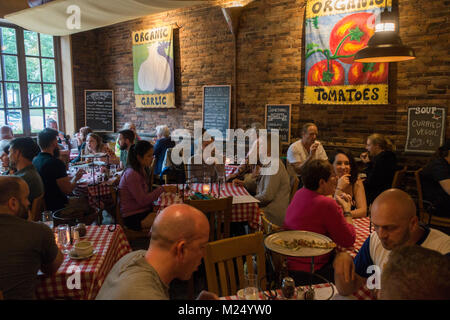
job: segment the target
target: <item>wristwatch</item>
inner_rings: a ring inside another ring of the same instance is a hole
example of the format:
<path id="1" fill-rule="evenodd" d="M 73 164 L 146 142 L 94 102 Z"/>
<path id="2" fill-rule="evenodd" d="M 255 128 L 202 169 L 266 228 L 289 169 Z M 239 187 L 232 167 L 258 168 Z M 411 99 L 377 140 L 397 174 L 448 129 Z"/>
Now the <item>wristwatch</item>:
<path id="1" fill-rule="evenodd" d="M 344 213 L 344 217 L 352 217 L 352 216 L 351 212 L 347 211 L 345 212 Z"/>

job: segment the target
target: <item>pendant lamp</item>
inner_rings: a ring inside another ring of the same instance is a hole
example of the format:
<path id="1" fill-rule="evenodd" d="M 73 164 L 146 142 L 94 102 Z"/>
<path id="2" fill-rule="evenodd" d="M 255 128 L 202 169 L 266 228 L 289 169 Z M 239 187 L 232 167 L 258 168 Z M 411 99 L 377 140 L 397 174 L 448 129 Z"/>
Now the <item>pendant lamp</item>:
<path id="1" fill-rule="evenodd" d="M 397 62 L 415 59 L 415 54 L 413 48 L 403 45 L 403 44 L 398 34 L 398 25 L 396 22 L 396 17 L 394 13 L 386 10 L 381 13 L 381 22 L 376 25 L 375 34 L 369 39 L 367 47 L 357 52 L 353 61 L 366 63 L 373 62 Z"/>

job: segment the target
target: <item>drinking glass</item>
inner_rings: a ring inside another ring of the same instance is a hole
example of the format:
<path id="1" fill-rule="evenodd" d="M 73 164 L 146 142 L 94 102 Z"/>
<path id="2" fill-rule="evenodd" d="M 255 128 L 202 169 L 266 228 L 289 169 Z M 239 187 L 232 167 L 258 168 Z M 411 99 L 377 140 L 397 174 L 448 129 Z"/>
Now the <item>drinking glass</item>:
<path id="1" fill-rule="evenodd" d="M 53 229 L 54 224 L 53 222 L 52 211 L 43 211 L 42 214 L 42 222 L 47 225 L 50 229 Z"/>
<path id="2" fill-rule="evenodd" d="M 252 273 L 249 273 L 245 275 L 245 280 L 244 295 L 246 300 L 258 300 L 258 279 L 256 274 Z"/>
<path id="3" fill-rule="evenodd" d="M 63 253 L 66 254 L 70 251 L 67 249 L 70 243 L 70 228 L 68 224 L 63 224 L 58 226 L 58 241 L 59 245 L 63 248 Z"/>
<path id="4" fill-rule="evenodd" d="M 115 164 L 111 164 L 110 167 L 110 176 L 114 176 L 116 173 L 116 166 Z"/>
<path id="5" fill-rule="evenodd" d="M 218 195 L 220 199 L 222 193 L 225 189 L 226 179 L 224 175 L 219 175 L 218 178 Z"/>

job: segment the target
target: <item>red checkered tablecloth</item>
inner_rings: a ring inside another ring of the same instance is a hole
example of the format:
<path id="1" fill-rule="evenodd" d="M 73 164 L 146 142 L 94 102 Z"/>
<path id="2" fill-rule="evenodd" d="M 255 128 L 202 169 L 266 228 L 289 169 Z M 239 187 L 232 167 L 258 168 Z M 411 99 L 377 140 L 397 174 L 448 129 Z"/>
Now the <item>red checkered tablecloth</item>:
<path id="1" fill-rule="evenodd" d="M 118 176 L 113 177 L 108 180 L 104 182 L 98 182 L 99 176 L 95 179 L 96 183 L 93 185 L 93 177 L 89 174 L 85 174 L 82 178 L 86 182 L 79 183 L 74 191 L 74 194 L 80 194 L 84 195 L 88 197 L 89 206 L 96 208 L 104 209 L 107 204 L 112 202 L 112 199 L 110 187 L 118 178 Z"/>
<path id="2" fill-rule="evenodd" d="M 233 204 L 231 220 L 233 222 L 248 222 L 251 228 L 258 229 L 260 224 L 259 208 L 258 203 L 242 203 L 238 204 Z M 250 195 L 244 187 L 238 186 L 231 183 L 226 183 L 220 195 L 222 197 Z M 177 197 L 177 195 L 173 193 L 162 193 L 156 203 L 156 205 L 160 207 L 161 210 L 173 204 L 182 202 L 181 198 Z M 191 185 L 193 192 L 201 192 L 202 190 L 203 184 L 195 183 Z M 218 184 L 212 184 L 211 194 L 217 196 L 218 194 Z"/>
<path id="3" fill-rule="evenodd" d="M 100 226 L 87 226 L 87 232 L 86 237 L 82 240 L 87 240 L 93 243 L 95 253 L 91 258 L 83 260 L 71 260 L 68 254 L 64 254 L 64 261 L 55 275 L 49 277 L 42 274 L 39 277 L 36 289 L 36 297 L 39 299 L 74 299 L 93 300 L 98 293 L 106 277 L 116 262 L 131 250 L 129 243 L 121 227 L 116 224 L 114 232 L 109 232 L 108 227 L 113 229 L 113 226 L 104 225 Z M 79 272 L 81 288 L 77 288 L 76 284 L 76 272 Z M 73 289 L 69 289 L 70 285 Z"/>
<path id="4" fill-rule="evenodd" d="M 353 219 L 353 223 L 355 228 L 356 233 L 356 237 L 354 245 L 352 248 L 344 248 L 344 250 L 350 254 L 354 258 L 357 254 L 365 241 L 369 236 L 371 232 L 371 225 L 369 217 L 359 218 Z M 376 298 L 371 290 L 370 290 L 366 286 L 359 288 L 356 292 L 351 295 L 359 300 L 372 300 Z M 337 248 L 341 250 L 343 248 Z"/>
<path id="5" fill-rule="evenodd" d="M 225 172 L 226 176 L 228 176 L 234 173 L 238 168 L 238 166 L 237 165 L 233 165 L 225 164 Z"/>
<path id="6" fill-rule="evenodd" d="M 354 246 L 350 248 L 346 248 L 338 247 L 338 250 L 343 250 L 349 253 L 353 258 L 356 256 L 363 244 L 370 234 L 370 218 L 368 217 L 362 217 L 364 218 L 359 218 L 353 219 L 353 224 L 355 228 L 356 233 L 356 237 L 355 241 Z"/>

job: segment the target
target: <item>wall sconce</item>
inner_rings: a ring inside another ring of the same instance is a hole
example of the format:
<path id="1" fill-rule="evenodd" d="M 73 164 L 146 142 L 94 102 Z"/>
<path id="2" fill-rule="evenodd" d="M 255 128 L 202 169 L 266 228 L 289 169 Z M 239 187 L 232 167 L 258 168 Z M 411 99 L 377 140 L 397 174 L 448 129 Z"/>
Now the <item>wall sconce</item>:
<path id="1" fill-rule="evenodd" d="M 367 47 L 357 52 L 353 61 L 360 62 L 397 62 L 415 59 L 415 54 L 413 48 L 403 45 L 403 44 L 398 34 L 398 28 L 397 15 L 393 12 L 386 9 L 380 15 L 380 23 L 377 24 L 375 28 L 375 34 L 369 39 Z"/>

